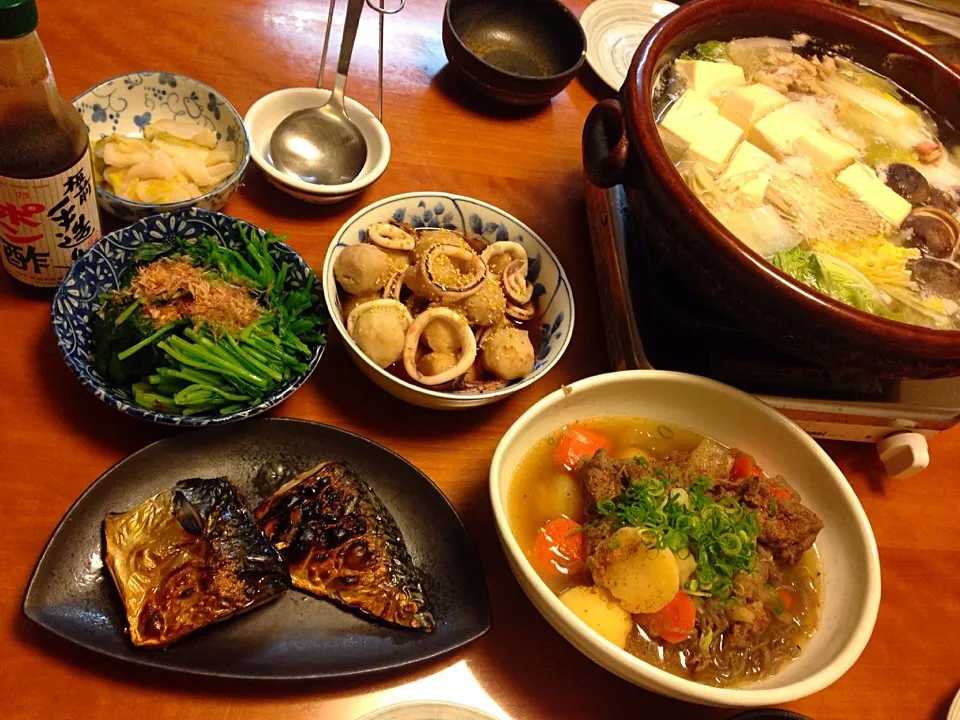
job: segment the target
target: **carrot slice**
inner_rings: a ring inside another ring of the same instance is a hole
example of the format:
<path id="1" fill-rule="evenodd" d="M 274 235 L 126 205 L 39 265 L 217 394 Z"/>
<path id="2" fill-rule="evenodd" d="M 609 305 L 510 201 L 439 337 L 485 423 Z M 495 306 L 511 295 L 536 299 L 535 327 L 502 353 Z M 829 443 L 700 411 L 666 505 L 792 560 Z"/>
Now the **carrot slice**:
<path id="1" fill-rule="evenodd" d="M 781 586 L 776 592 L 779 599 L 782 611 L 789 611 L 791 607 L 793 598 L 791 592 L 787 589 Z"/>
<path id="2" fill-rule="evenodd" d="M 572 471 L 584 457 L 591 458 L 599 449 L 611 450 L 611 444 L 608 439 L 586 428 L 577 426 L 566 426 L 563 431 L 554 453 L 554 460 L 556 464 Z"/>
<path id="3" fill-rule="evenodd" d="M 696 608 L 690 596 L 682 591 L 678 591 L 672 600 L 660 610 L 650 616 L 649 622 L 643 624 L 665 641 L 671 643 L 679 643 L 686 639 L 694 628 L 696 617 Z"/>
<path id="4" fill-rule="evenodd" d="M 670 601 L 656 612 L 641 617 L 646 618 L 639 623 L 651 632 L 669 643 L 675 643 L 682 642 L 688 638 L 697 620 L 697 609 L 689 595 L 681 590 Z"/>
<path id="5" fill-rule="evenodd" d="M 790 492 L 785 488 L 773 482 L 768 481 L 768 486 L 774 497 L 778 499 L 786 499 L 791 497 Z"/>
<path id="6" fill-rule="evenodd" d="M 581 570 L 586 557 L 585 543 L 580 524 L 564 516 L 546 522 L 540 529 L 534 543 L 533 554 L 538 564 L 542 569 L 563 574 L 572 574 Z"/>
<path id="7" fill-rule="evenodd" d="M 757 476 L 762 474 L 759 468 L 752 457 L 746 453 L 738 452 L 735 459 L 731 472 L 731 479 L 738 479 L 744 477 L 748 477 Z"/>

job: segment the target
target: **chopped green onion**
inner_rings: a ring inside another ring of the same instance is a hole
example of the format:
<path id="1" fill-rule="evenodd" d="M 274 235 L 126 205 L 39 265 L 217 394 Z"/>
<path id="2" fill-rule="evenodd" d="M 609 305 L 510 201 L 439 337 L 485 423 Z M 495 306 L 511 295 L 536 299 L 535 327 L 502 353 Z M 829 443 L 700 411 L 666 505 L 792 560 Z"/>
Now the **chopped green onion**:
<path id="1" fill-rule="evenodd" d="M 660 425 L 658 428 L 658 434 L 665 439 L 673 439 L 675 435 L 674 431 L 670 427 L 666 425 Z"/>
<path id="2" fill-rule="evenodd" d="M 610 515 L 616 513 L 616 506 L 613 500 L 608 499 L 597 502 L 597 512 L 602 515 Z"/>
<path id="3" fill-rule="evenodd" d="M 628 526 L 638 528 L 644 542 L 654 549 L 668 548 L 683 559 L 693 556 L 696 561 L 694 573 L 685 585 L 692 594 L 725 598 L 734 593 L 733 578 L 740 572 L 748 572 L 753 568 L 760 526 L 755 513 L 735 498 L 727 496 L 715 498 L 707 492 L 714 482 L 704 475 L 694 476 L 688 488 L 671 487 L 680 471 L 671 470 L 671 476 L 658 467 L 652 474 L 634 478 L 618 497 L 597 502 L 597 514 L 612 520 L 615 528 Z"/>
<path id="4" fill-rule="evenodd" d="M 719 545 L 723 553 L 729 556 L 738 554 L 743 547 L 743 543 L 738 535 L 731 533 L 725 533 L 718 538 Z"/>
<path id="5" fill-rule="evenodd" d="M 701 635 L 698 644 L 699 649 L 704 653 L 708 651 L 714 635 L 712 628 L 707 628 L 707 630 L 701 633 Z"/>

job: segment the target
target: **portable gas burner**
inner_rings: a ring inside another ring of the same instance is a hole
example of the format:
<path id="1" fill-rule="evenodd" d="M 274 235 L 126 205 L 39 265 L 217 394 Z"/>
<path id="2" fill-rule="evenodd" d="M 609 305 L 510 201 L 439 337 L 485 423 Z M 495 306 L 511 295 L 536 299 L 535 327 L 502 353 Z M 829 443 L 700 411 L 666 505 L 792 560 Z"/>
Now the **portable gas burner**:
<path id="1" fill-rule="evenodd" d="M 812 365 L 785 353 L 713 312 L 704 300 L 694 295 L 659 257 L 634 224 L 622 186 L 600 190 L 585 177 L 585 192 L 594 256 L 604 314 L 608 351 L 614 369 L 652 368 L 688 372 L 716 379 L 750 392 L 782 412 L 816 438 L 875 443 L 888 474 L 905 478 L 928 466 L 927 438 L 960 422 L 960 377 L 931 380 L 902 380 L 871 377 Z"/>

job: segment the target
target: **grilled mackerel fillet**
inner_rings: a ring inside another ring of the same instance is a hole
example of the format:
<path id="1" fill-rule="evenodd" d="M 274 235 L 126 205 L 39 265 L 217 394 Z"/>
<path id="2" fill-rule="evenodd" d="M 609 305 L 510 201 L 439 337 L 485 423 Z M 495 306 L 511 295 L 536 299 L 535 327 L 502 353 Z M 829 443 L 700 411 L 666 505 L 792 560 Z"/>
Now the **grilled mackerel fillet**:
<path id="1" fill-rule="evenodd" d="M 325 462 L 287 482 L 256 509 L 255 514 L 267 536 L 285 557 L 294 586 L 319 596 L 331 599 L 390 623 L 429 632 L 434 630 L 435 624 L 415 568 L 395 520 L 372 490 L 346 462 L 335 460 Z"/>
<path id="2" fill-rule="evenodd" d="M 225 479 L 187 479 L 124 513 L 110 513 L 104 518 L 105 559 L 125 607 L 131 641 L 138 646 L 165 646 L 198 629 L 252 609 L 280 596 L 290 585 L 283 559 L 259 528 L 236 487 Z"/>

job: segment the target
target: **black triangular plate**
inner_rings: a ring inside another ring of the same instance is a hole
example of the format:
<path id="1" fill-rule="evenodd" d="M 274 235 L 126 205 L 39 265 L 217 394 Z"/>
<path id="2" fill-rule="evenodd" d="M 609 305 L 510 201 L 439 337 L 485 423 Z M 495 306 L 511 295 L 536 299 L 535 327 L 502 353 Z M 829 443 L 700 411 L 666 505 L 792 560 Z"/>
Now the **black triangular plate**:
<path id="1" fill-rule="evenodd" d="M 41 555 L 27 589 L 22 608 L 27 617 L 48 630 L 89 649 L 134 663 L 190 673 L 237 678 L 292 679 L 339 677 L 400 667 L 432 658 L 469 643 L 490 629 L 490 617 L 486 587 L 477 554 L 456 512 L 437 487 L 426 476 L 401 457 L 366 438 L 326 425 L 301 420 L 263 419 L 235 425 L 194 431 L 156 442 L 116 464 L 88 487 L 63 518 Z M 253 506 L 269 491 L 254 482 L 260 467 L 279 463 L 292 471 L 302 471 L 329 457 L 340 457 L 351 463 L 391 511 L 401 529 L 415 564 L 420 568 L 437 623 L 436 633 L 425 634 L 369 621 L 330 603 L 293 590 L 268 606 L 197 632 L 165 650 L 136 649 L 127 638 L 122 608 L 108 571 L 103 567 L 101 521 L 108 511 L 126 510 L 184 478 L 227 476 L 236 483 Z"/>

